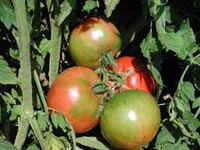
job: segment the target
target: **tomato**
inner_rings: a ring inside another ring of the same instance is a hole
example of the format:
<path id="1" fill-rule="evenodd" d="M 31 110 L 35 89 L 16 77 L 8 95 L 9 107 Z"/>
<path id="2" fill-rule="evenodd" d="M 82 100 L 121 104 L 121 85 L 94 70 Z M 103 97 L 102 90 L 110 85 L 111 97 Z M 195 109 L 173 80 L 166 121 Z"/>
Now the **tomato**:
<path id="1" fill-rule="evenodd" d="M 122 90 L 132 89 L 136 89 L 143 90 L 152 94 L 154 94 L 156 88 L 156 84 L 152 74 L 151 73 L 141 60 L 140 60 L 135 57 L 126 56 L 119 58 L 116 60 L 117 66 L 113 67 L 113 70 L 117 73 L 119 74 L 122 79 L 123 83 L 122 84 Z"/>
<path id="2" fill-rule="evenodd" d="M 154 98 L 150 93 L 140 90 L 127 90 L 121 92 L 117 94 L 109 101 L 105 105 L 103 111 L 101 115 L 100 124 L 101 131 L 104 138 L 114 147 L 120 149 L 133 150 L 137 150 L 150 142 L 154 138 L 157 133 L 160 123 L 160 110 Z"/>
<path id="3" fill-rule="evenodd" d="M 70 122 L 76 133 L 83 133 L 88 131 L 95 127 L 98 124 L 99 120 L 98 113 L 100 101 L 93 91 L 92 90 L 92 86 L 96 83 L 98 79 L 98 75 L 91 69 L 84 67 L 79 66 L 81 67 L 72 67 L 68 69 L 67 69 L 60 74 L 58 76 L 53 83 L 47 94 L 47 103 L 48 107 L 52 108 L 60 112 L 64 113 L 64 114 Z"/>
<path id="4" fill-rule="evenodd" d="M 97 68 L 100 64 L 101 60 L 101 56 L 111 51 L 114 57 L 119 51 L 121 46 L 121 41 L 120 34 L 117 28 L 110 22 L 104 19 L 95 17 L 90 17 L 92 18 L 89 18 L 85 21 L 74 28 L 70 36 L 69 43 L 69 52 L 72 59 L 77 65 L 86 66 L 92 68 Z"/>

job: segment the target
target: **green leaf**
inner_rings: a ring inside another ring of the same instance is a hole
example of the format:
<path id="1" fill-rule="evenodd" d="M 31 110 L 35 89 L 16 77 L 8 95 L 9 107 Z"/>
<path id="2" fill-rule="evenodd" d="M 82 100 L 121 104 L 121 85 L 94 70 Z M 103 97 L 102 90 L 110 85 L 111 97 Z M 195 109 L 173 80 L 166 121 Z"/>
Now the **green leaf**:
<path id="1" fill-rule="evenodd" d="M 191 129 L 189 130 L 193 132 L 199 132 L 196 130 L 200 129 L 200 121 L 196 118 L 194 118 L 193 114 L 188 112 L 184 112 L 182 116 L 181 122 L 185 125 L 189 127 L 187 128 Z"/>
<path id="2" fill-rule="evenodd" d="M 59 138 L 54 135 L 50 133 L 51 134 L 48 134 L 45 140 L 46 140 L 47 145 L 47 149 L 50 150 L 67 150 L 67 148 L 65 148 L 65 146 Z"/>
<path id="3" fill-rule="evenodd" d="M 157 145 L 163 145 L 167 143 L 174 143 L 175 142 L 175 138 L 173 136 L 165 126 L 164 125 L 161 129 L 161 130 L 158 134 L 156 140 Z"/>
<path id="4" fill-rule="evenodd" d="M 85 6 L 84 4 L 82 11 L 85 11 L 89 13 L 90 11 L 97 7 L 99 7 L 98 1 L 90 0 L 86 0 L 85 2 Z"/>
<path id="5" fill-rule="evenodd" d="M 183 82 L 182 86 L 181 84 L 181 89 L 180 93 L 182 98 L 187 101 L 187 100 L 191 99 L 190 100 L 194 101 L 195 99 L 195 89 L 192 83 L 190 82 Z"/>
<path id="6" fill-rule="evenodd" d="M 11 29 L 9 28 L 13 25 L 16 25 L 16 20 L 13 8 L 12 7 L 10 1 L 6 0 L 0 0 L 0 21 L 2 21 L 6 27 L 7 29 Z"/>
<path id="7" fill-rule="evenodd" d="M 104 0 L 105 7 L 105 11 L 104 11 L 108 19 L 112 14 L 112 12 L 113 12 L 120 1 L 121 0 Z"/>
<path id="8" fill-rule="evenodd" d="M 0 84 L 18 84 L 18 80 L 15 74 L 12 70 L 8 65 L 8 64 L 1 55 L 0 57 Z"/>
<path id="9" fill-rule="evenodd" d="M 48 126 L 47 121 L 48 123 L 48 114 L 41 111 L 40 111 L 38 112 L 37 113 L 37 119 L 38 125 L 41 131 L 45 131 Z"/>
<path id="10" fill-rule="evenodd" d="M 144 38 L 140 46 L 142 52 L 144 57 L 148 59 L 149 60 L 151 60 L 151 53 L 157 52 L 158 51 L 158 47 L 156 41 L 156 40 L 152 35 L 152 31 L 150 31 L 145 39 Z"/>
<path id="11" fill-rule="evenodd" d="M 14 59 L 19 60 L 19 50 L 15 49 L 12 49 L 12 47 L 9 51 L 10 56 Z"/>
<path id="12" fill-rule="evenodd" d="M 192 105 L 192 108 L 196 108 L 200 107 L 200 97 L 199 97 L 197 98 L 196 98 Z"/>
<path id="13" fill-rule="evenodd" d="M 17 119 L 20 115 L 22 107 L 21 105 L 14 105 L 12 109 L 11 110 L 11 114 L 9 118 L 10 121 L 13 121 Z"/>
<path id="14" fill-rule="evenodd" d="M 51 119 L 53 124 L 55 128 L 58 128 L 58 123 L 57 116 L 59 116 L 55 113 L 52 113 L 51 115 Z"/>
<path id="15" fill-rule="evenodd" d="M 32 143 L 34 144 L 30 144 L 26 150 L 39 150 L 39 148 L 36 144 Z"/>
<path id="16" fill-rule="evenodd" d="M 64 20 L 68 17 L 72 10 L 72 8 L 71 4 L 68 0 L 64 0 L 60 6 L 60 11 L 58 21 L 58 25 L 62 24 Z"/>
<path id="17" fill-rule="evenodd" d="M 0 139 L 0 149 L 3 150 L 17 150 L 17 148 L 9 142 L 1 138 Z"/>
<path id="18" fill-rule="evenodd" d="M 48 51 L 49 53 L 50 49 L 50 41 L 47 39 L 45 38 L 44 37 L 40 43 L 39 47 L 39 51 L 43 57 L 44 59 L 45 57 Z"/>
<path id="19" fill-rule="evenodd" d="M 77 143 L 87 147 L 94 148 L 100 150 L 111 150 L 109 148 L 95 137 L 89 137 L 86 136 L 82 137 L 76 138 L 76 141 Z"/>
<path id="20" fill-rule="evenodd" d="M 198 50 L 198 45 L 197 47 L 195 36 L 193 31 L 189 24 L 189 21 L 187 20 L 185 21 L 183 21 L 178 31 L 177 32 L 173 31 L 168 31 L 164 33 L 160 33 L 159 35 L 159 39 L 162 45 L 163 45 L 168 49 L 166 50 L 170 50 L 176 53 L 176 56 L 177 54 L 179 58 L 184 59 L 189 56 L 190 56 Z"/>

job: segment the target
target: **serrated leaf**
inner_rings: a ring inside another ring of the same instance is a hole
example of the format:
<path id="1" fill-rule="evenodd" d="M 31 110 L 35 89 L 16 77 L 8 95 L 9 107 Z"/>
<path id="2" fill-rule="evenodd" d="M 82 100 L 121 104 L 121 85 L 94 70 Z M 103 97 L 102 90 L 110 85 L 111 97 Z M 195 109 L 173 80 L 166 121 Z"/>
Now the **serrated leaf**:
<path id="1" fill-rule="evenodd" d="M 17 148 L 9 142 L 1 138 L 0 139 L 0 149 L 3 150 L 17 150 Z"/>
<path id="2" fill-rule="evenodd" d="M 58 25 L 62 24 L 64 20 L 68 17 L 72 10 L 72 8 L 71 4 L 68 0 L 64 0 L 60 6 L 60 11 L 58 21 Z"/>
<path id="3" fill-rule="evenodd" d="M 15 74 L 12 70 L 8 65 L 8 64 L 1 55 L 0 58 L 0 84 L 17 84 L 18 82 L 18 80 Z"/>
<path id="4" fill-rule="evenodd" d="M 82 137 L 76 138 L 76 141 L 77 143 L 87 147 L 94 148 L 100 150 L 110 150 L 105 144 L 100 141 L 95 137 L 89 137 L 86 136 Z"/>
<path id="5" fill-rule="evenodd" d="M 0 0 L 0 21 L 2 21 L 8 30 L 9 29 L 10 29 L 11 26 L 16 24 L 16 20 L 13 8 L 12 7 L 10 1 L 6 0 Z"/>
<path id="6" fill-rule="evenodd" d="M 85 3 L 84 7 L 83 5 L 83 10 L 81 11 L 85 11 L 89 13 L 90 11 L 99 6 L 98 1 L 90 0 L 86 0 Z"/>
<path id="7" fill-rule="evenodd" d="M 195 36 L 193 31 L 189 24 L 189 21 L 183 21 L 178 31 L 177 32 L 173 31 L 165 32 L 159 34 L 159 39 L 162 45 L 163 45 L 168 49 L 166 50 L 170 50 L 176 53 L 179 58 L 184 59 L 194 53 L 198 50 L 198 45 L 197 47 Z"/>
<path id="8" fill-rule="evenodd" d="M 120 1 L 121 0 L 104 0 L 105 8 L 105 10 L 104 11 L 108 19 L 112 14 L 112 12 L 113 12 Z"/>

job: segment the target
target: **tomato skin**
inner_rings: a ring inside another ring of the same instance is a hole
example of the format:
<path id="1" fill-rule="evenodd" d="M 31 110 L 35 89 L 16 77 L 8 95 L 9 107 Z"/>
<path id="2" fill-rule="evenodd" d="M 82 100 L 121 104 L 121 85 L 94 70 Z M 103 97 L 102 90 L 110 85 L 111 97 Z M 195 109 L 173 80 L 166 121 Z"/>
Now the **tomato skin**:
<path id="1" fill-rule="evenodd" d="M 106 103 L 101 115 L 100 124 L 101 131 L 104 138 L 114 147 L 120 149 L 133 150 L 137 150 L 145 145 L 151 141 L 155 136 L 158 130 L 160 123 L 160 110 L 154 98 L 150 93 L 140 90 L 127 90 L 115 95 L 111 100 Z"/>
<path id="2" fill-rule="evenodd" d="M 71 124 L 74 129 L 76 133 L 83 133 L 88 131 L 95 127 L 98 123 L 99 122 L 98 111 L 100 102 L 96 95 L 94 94 L 92 90 L 92 86 L 96 83 L 98 79 L 98 75 L 92 70 L 88 68 L 84 67 L 72 67 L 68 69 L 67 69 L 60 74 L 59 75 L 53 83 L 47 94 L 47 103 L 48 107 L 52 108 L 58 111 L 59 112 L 63 112 Z"/>
<path id="3" fill-rule="evenodd" d="M 77 65 L 90 67 L 91 68 L 96 68 L 100 65 L 101 57 L 104 54 L 110 51 L 112 51 L 113 56 L 114 56 L 119 52 L 121 45 L 121 41 L 120 34 L 117 28 L 110 22 L 104 19 L 95 17 L 90 17 L 92 18 L 89 18 L 85 21 L 74 28 L 70 36 L 69 43 L 69 52 L 72 59 Z"/>
<path id="4" fill-rule="evenodd" d="M 150 71 L 147 69 L 143 62 L 135 57 L 125 56 L 120 58 L 119 57 L 116 61 L 117 65 L 116 67 L 113 67 L 113 70 L 119 74 L 124 82 L 122 86 L 122 90 L 132 89 L 136 89 L 143 90 L 152 94 L 154 94 L 154 93 L 156 89 L 156 83 L 154 78 Z"/>

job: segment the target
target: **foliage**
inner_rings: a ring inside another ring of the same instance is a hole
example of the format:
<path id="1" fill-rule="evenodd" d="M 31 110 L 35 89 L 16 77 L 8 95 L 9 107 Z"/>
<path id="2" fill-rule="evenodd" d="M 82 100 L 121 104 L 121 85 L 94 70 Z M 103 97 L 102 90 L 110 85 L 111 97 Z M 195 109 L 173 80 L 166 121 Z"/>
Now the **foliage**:
<path id="1" fill-rule="evenodd" d="M 98 16 L 106 18 L 114 23 L 120 31 L 123 43 L 121 56 L 126 55 L 131 55 L 145 60 L 148 67 L 151 71 L 158 85 L 156 98 L 161 110 L 162 116 L 162 120 L 159 131 L 155 139 L 143 148 L 150 150 L 154 149 L 163 150 L 196 150 L 200 148 L 200 79 L 199 75 L 200 71 L 200 28 L 200 4 L 198 0 L 175 0 L 171 1 L 157 0 L 138 0 L 130 2 L 115 0 L 88 0 L 84 1 L 74 0 L 50 0 L 44 1 L 24 0 L 18 1 L 4 0 L 0 0 L 0 102 L 1 106 L 0 113 L 0 149 L 26 149 L 30 150 L 37 149 L 49 150 L 64 149 L 68 150 L 75 149 L 97 149 L 104 150 L 111 149 L 100 134 L 98 128 L 84 135 L 76 135 L 73 130 L 70 124 L 62 114 L 54 114 L 49 117 L 48 110 L 45 99 L 48 90 L 58 73 L 69 67 L 74 65 L 68 54 L 68 38 L 73 28 L 78 24 L 91 16 Z"/>

